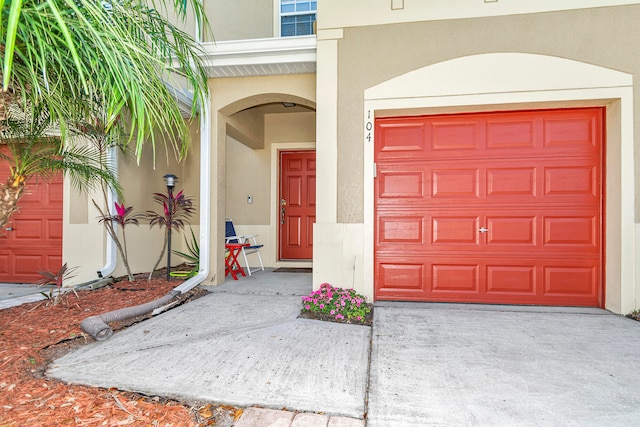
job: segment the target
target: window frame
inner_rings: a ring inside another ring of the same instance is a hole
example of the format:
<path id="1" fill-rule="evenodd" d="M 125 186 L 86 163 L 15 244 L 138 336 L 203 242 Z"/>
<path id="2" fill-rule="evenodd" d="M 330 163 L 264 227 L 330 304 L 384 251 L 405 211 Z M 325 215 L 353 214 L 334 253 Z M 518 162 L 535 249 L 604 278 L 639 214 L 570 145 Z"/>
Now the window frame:
<path id="1" fill-rule="evenodd" d="M 314 24 L 317 20 L 317 0 L 295 0 L 290 4 L 296 5 L 298 1 L 304 2 L 307 1 L 310 3 L 315 2 L 316 4 L 316 8 L 305 11 L 298 11 L 282 13 L 282 6 L 283 0 L 278 0 L 273 4 L 276 11 L 274 18 L 274 28 L 277 28 L 277 37 L 281 38 L 288 37 L 299 37 L 316 34 L 313 29 Z M 312 26 L 311 33 L 302 35 L 286 36 L 282 36 L 282 18 L 290 16 L 304 16 L 307 15 L 315 15 L 315 19 L 312 20 L 311 24 Z"/>

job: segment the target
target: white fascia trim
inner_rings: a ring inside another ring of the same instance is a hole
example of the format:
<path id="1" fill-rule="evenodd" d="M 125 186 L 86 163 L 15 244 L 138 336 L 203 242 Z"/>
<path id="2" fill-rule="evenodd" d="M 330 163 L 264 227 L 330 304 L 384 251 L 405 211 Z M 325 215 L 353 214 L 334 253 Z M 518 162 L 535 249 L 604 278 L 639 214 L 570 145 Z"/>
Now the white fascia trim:
<path id="1" fill-rule="evenodd" d="M 303 63 L 316 62 L 316 36 L 276 38 L 258 39 L 251 40 L 229 41 L 202 44 L 203 53 L 201 57 L 205 67 L 215 67 L 268 64 Z"/>

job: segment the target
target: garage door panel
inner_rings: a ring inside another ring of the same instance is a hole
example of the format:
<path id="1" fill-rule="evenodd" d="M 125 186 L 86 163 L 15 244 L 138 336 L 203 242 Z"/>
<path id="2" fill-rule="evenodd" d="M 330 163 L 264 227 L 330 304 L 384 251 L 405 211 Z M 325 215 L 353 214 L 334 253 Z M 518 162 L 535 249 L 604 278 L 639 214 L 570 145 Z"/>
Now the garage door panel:
<path id="1" fill-rule="evenodd" d="M 596 165 L 588 165 L 580 166 L 573 165 L 567 166 L 544 167 L 545 184 L 544 191 L 545 196 L 562 195 L 572 195 L 594 197 L 598 194 Z"/>
<path id="2" fill-rule="evenodd" d="M 411 158 L 403 155 L 394 158 L 392 151 L 376 152 L 377 176 L 375 183 L 376 244 L 375 248 L 376 298 L 442 301 L 601 306 L 603 302 L 602 256 L 603 228 L 602 219 L 603 179 L 601 167 L 602 129 L 602 109 L 585 109 L 472 114 L 459 116 L 429 116 L 394 119 L 394 124 L 406 119 L 415 129 L 422 123 L 420 138 L 427 139 L 422 152 L 415 152 Z M 412 286 L 401 283 L 412 275 L 405 271 L 407 264 L 421 266 L 419 275 L 413 270 Z M 376 124 L 384 123 L 386 119 L 379 119 Z"/>
<path id="3" fill-rule="evenodd" d="M 425 293 L 425 265 L 421 261 L 412 262 L 406 259 L 399 258 L 395 259 L 391 258 L 386 261 L 380 261 L 377 266 L 377 276 L 381 278 L 384 286 L 379 289 L 382 295 L 386 294 L 390 296 L 395 295 L 412 295 L 416 297 Z"/>
<path id="4" fill-rule="evenodd" d="M 556 247 L 560 246 L 565 247 L 569 246 L 574 247 L 584 247 L 596 249 L 599 247 L 599 242 L 598 223 L 596 215 L 569 215 L 563 216 L 544 216 L 544 246 L 548 248 L 552 246 Z"/>
<path id="5" fill-rule="evenodd" d="M 492 167 L 486 169 L 486 193 L 488 197 L 497 196 L 506 196 L 510 197 L 519 196 L 523 196 L 527 198 L 532 198 L 536 196 L 537 192 L 536 167 L 524 166 L 520 168 L 509 167 L 503 168 Z"/>
<path id="6" fill-rule="evenodd" d="M 486 280 L 487 282 L 487 295 L 508 296 L 515 293 L 522 296 L 535 296 L 536 294 L 538 279 L 538 268 L 534 265 L 518 265 L 517 262 L 513 265 L 505 264 L 500 265 L 489 263 L 486 268 L 487 274 Z"/>
<path id="7" fill-rule="evenodd" d="M 41 255 L 37 255 L 21 253 L 16 253 L 14 257 L 14 264 L 15 262 L 14 271 L 16 274 L 25 275 L 34 274 L 34 277 L 38 277 L 37 272 L 43 268 L 43 258 Z"/>
<path id="8" fill-rule="evenodd" d="M 435 295 L 441 293 L 460 292 L 476 294 L 480 294 L 480 267 L 474 264 L 454 262 L 452 263 L 434 263 L 431 267 L 431 292 Z"/>
<path id="9" fill-rule="evenodd" d="M 62 256 L 58 255 L 47 255 L 45 258 L 45 270 L 47 271 L 54 272 L 58 271 L 63 264 L 62 260 Z"/>
<path id="10" fill-rule="evenodd" d="M 390 199 L 405 198 L 422 199 L 425 197 L 424 190 L 424 172 L 421 170 L 412 170 L 403 169 L 399 170 L 388 170 L 379 172 L 378 191 L 378 197 L 381 199 Z"/>
<path id="11" fill-rule="evenodd" d="M 379 239 L 379 243 L 398 243 L 402 245 L 409 243 L 424 244 L 424 218 L 421 216 L 389 216 L 379 218 L 379 229 L 378 233 Z"/>
<path id="12" fill-rule="evenodd" d="M 478 231 L 480 218 L 478 216 L 470 215 L 468 216 L 433 216 L 430 221 L 432 225 L 432 243 L 434 247 L 438 247 L 449 244 L 479 246 L 479 235 Z"/>
<path id="13" fill-rule="evenodd" d="M 425 136 L 424 125 L 421 121 L 409 122 L 402 120 L 389 120 L 376 127 L 376 135 L 380 136 L 376 140 L 378 156 L 382 158 L 386 156 L 391 156 L 394 158 L 415 156 L 416 153 L 423 153 L 425 150 Z"/>
<path id="14" fill-rule="evenodd" d="M 526 246 L 531 249 L 535 248 L 537 241 L 536 237 L 537 223 L 537 218 L 534 216 L 494 216 L 488 215 L 485 222 L 489 231 L 486 237 L 487 241 L 487 246 L 498 245 L 511 245 Z"/>
<path id="15" fill-rule="evenodd" d="M 9 271 L 11 263 L 11 254 L 6 251 L 0 251 L 0 271 Z"/>
<path id="16" fill-rule="evenodd" d="M 467 151 L 471 150 L 478 151 L 482 148 L 482 141 L 480 128 L 483 124 L 475 120 L 471 121 L 461 119 L 444 119 L 446 120 L 432 122 L 430 132 L 430 149 L 435 152 L 452 151 L 457 152 L 461 150 Z"/>
<path id="17" fill-rule="evenodd" d="M 469 199 L 476 199 L 480 197 L 480 188 L 479 184 L 480 176 L 480 171 L 476 168 L 470 169 L 455 169 L 451 170 L 441 169 L 433 169 L 431 175 L 432 191 L 431 193 L 433 198 L 446 198 Z"/>
<path id="18" fill-rule="evenodd" d="M 62 220 L 56 219 L 51 219 L 47 221 L 48 239 L 54 241 L 61 241 L 63 236 L 63 227 Z"/>
<path id="19" fill-rule="evenodd" d="M 575 117 L 551 118 L 544 119 L 544 146 L 556 148 L 561 147 L 568 147 L 572 149 L 576 149 L 581 147 L 590 150 L 596 148 L 597 125 L 592 115 L 585 115 L 582 117 L 575 115 Z"/>
<path id="20" fill-rule="evenodd" d="M 585 265 L 580 266 L 575 263 L 564 265 L 547 265 L 544 269 L 544 295 L 565 297 L 569 296 L 580 295 L 587 297 L 596 298 L 598 287 L 599 268 L 588 261 L 584 261 Z"/>
<path id="21" fill-rule="evenodd" d="M 13 231 L 16 241 L 41 241 L 45 236 L 45 225 L 42 218 L 21 218 L 13 221 Z"/>
<path id="22" fill-rule="evenodd" d="M 515 118 L 502 120 L 490 119 L 487 120 L 487 151 L 519 148 L 532 150 L 536 148 L 536 140 L 535 136 L 536 126 L 536 121 L 524 117 L 520 118 L 514 117 Z"/>

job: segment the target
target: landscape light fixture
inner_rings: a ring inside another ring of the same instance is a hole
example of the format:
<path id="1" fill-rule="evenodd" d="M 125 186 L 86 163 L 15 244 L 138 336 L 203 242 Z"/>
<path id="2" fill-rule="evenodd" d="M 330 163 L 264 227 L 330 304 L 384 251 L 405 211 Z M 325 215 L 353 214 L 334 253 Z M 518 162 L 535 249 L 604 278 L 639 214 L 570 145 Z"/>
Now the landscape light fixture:
<path id="1" fill-rule="evenodd" d="M 173 191 L 175 184 L 178 179 L 176 175 L 170 174 L 165 174 L 163 178 L 164 178 L 166 184 L 169 200 L 168 213 L 169 217 L 168 219 L 169 221 L 166 226 L 167 228 L 167 256 L 166 279 L 168 281 L 170 281 L 171 261 L 171 235 L 173 208 Z"/>

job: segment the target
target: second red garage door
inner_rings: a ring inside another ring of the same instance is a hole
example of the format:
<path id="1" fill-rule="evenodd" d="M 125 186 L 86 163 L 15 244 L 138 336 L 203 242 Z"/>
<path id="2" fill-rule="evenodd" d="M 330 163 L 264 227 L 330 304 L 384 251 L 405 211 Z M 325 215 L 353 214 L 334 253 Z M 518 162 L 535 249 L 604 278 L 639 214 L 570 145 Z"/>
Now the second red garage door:
<path id="1" fill-rule="evenodd" d="M 603 110 L 599 108 L 552 110 L 389 118 L 376 120 L 375 240 L 375 296 L 377 300 L 403 300 L 589 306 L 603 306 L 602 208 L 603 200 L 602 154 L 603 150 Z"/>

